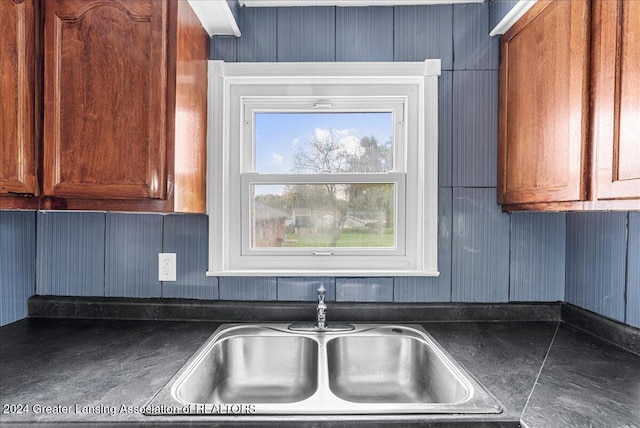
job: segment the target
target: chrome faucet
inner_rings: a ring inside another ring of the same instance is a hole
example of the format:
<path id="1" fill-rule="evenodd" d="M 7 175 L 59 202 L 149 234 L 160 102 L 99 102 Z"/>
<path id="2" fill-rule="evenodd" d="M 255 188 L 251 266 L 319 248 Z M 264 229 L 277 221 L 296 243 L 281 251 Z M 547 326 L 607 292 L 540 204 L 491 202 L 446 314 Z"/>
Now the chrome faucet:
<path id="1" fill-rule="evenodd" d="M 327 306 L 325 302 L 325 297 L 326 289 L 322 286 L 317 289 L 318 301 L 316 309 L 316 320 L 315 324 L 310 322 L 304 323 L 293 323 L 288 326 L 289 330 L 301 332 L 316 332 L 325 333 L 350 331 L 355 329 L 354 325 L 342 323 L 337 323 L 328 324 L 326 321 Z"/>
<path id="2" fill-rule="evenodd" d="M 315 328 L 323 330 L 326 328 L 326 316 L 327 306 L 325 302 L 325 294 L 326 290 L 323 286 L 319 286 L 321 287 L 317 289 L 318 297 L 318 303 L 316 311 L 317 311 L 317 318 Z"/>

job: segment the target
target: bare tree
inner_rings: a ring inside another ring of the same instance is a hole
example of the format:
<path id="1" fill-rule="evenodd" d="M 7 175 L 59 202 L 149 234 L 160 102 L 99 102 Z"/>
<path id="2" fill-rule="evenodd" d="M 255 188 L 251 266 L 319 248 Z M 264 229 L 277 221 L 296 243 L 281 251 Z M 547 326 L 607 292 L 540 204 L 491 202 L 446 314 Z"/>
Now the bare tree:
<path id="1" fill-rule="evenodd" d="M 343 144 L 333 139 L 331 132 L 324 139 L 314 138 L 307 144 L 301 147 L 294 157 L 294 167 L 298 172 L 311 173 L 348 173 L 385 172 L 391 170 L 393 161 L 391 143 L 380 144 L 375 137 L 365 137 L 360 140 L 355 150 L 350 150 Z M 304 191 L 298 186 L 294 186 L 289 190 L 299 194 L 297 198 L 309 208 L 310 203 L 316 209 L 328 210 L 332 212 L 333 221 L 329 246 L 336 247 L 344 227 L 351 208 L 370 209 L 374 206 L 385 211 L 386 223 L 393 221 L 390 217 L 393 208 L 389 202 L 391 198 L 387 187 L 364 184 L 343 184 L 327 183 L 323 185 L 325 197 L 302 201 Z"/>

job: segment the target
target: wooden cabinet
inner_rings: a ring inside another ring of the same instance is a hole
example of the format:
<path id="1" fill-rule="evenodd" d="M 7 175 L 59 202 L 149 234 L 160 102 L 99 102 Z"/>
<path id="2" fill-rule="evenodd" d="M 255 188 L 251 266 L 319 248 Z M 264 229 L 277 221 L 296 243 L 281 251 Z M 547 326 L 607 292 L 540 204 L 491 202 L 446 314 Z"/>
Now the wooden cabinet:
<path id="1" fill-rule="evenodd" d="M 640 197 L 640 2 L 634 0 L 600 1 L 594 3 L 592 74 L 592 133 L 596 163 L 594 188 L 598 198 L 602 200 L 636 198 Z"/>
<path id="2" fill-rule="evenodd" d="M 205 212 L 206 113 L 208 37 L 186 0 L 44 0 L 44 79 L 42 158 L 42 189 L 40 208 Z"/>
<path id="3" fill-rule="evenodd" d="M 165 160 L 166 142 L 166 107 L 167 64 L 166 52 L 168 32 L 164 30 L 163 10 L 167 4 L 153 0 L 137 0 L 133 2 L 104 2 L 100 0 L 54 0 L 45 4 L 45 51 L 44 190 L 46 195 L 102 198 L 165 199 L 167 179 Z"/>
<path id="4" fill-rule="evenodd" d="M 640 49 L 640 2 L 625 0 L 584 0 L 568 1 L 539 1 L 501 40 L 498 198 L 504 209 L 557 210 L 640 209 Z"/>
<path id="5" fill-rule="evenodd" d="M 2 95 L 0 105 L 0 199 L 11 201 L 11 205 L 20 208 L 29 208 L 29 201 L 26 197 L 35 195 L 38 191 L 38 185 L 36 177 L 37 143 L 40 127 L 36 116 L 37 88 L 38 47 L 37 43 L 38 35 L 38 4 L 36 0 L 0 0 L 0 90 Z"/>

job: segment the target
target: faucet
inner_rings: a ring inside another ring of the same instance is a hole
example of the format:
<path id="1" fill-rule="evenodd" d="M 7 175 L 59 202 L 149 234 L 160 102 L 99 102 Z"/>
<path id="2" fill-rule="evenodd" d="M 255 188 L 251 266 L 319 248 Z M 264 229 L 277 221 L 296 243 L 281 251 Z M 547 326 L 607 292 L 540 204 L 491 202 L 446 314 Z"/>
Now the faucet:
<path id="1" fill-rule="evenodd" d="M 317 315 L 316 323 L 315 327 L 318 329 L 323 330 L 326 328 L 326 316 L 327 306 L 325 302 L 325 294 L 326 290 L 323 286 L 319 286 L 321 287 L 317 289 L 318 296 Z"/>
<path id="2" fill-rule="evenodd" d="M 354 330 L 356 327 L 350 324 L 338 323 L 329 325 L 326 321 L 326 316 L 327 306 L 325 302 L 325 297 L 326 289 L 322 286 L 317 289 L 318 299 L 318 303 L 316 309 L 316 320 L 315 324 L 309 323 L 293 323 L 288 326 L 288 330 L 303 332 L 319 332 L 323 333 L 332 332 L 342 332 Z"/>

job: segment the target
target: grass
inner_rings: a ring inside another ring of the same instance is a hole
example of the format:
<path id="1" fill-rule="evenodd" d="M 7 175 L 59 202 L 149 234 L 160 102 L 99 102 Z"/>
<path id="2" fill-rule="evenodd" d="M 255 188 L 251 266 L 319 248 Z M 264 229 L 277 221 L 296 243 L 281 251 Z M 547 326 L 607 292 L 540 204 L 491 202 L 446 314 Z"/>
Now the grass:
<path id="1" fill-rule="evenodd" d="M 336 247 L 350 247 L 375 248 L 394 247 L 394 236 L 392 233 L 378 234 L 374 233 L 370 234 L 356 234 L 342 233 L 339 238 Z M 284 247 L 308 247 L 317 248 L 328 247 L 331 241 L 331 234 L 315 235 L 295 235 L 291 234 L 286 236 L 288 240 L 295 240 L 298 242 L 287 242 Z"/>

